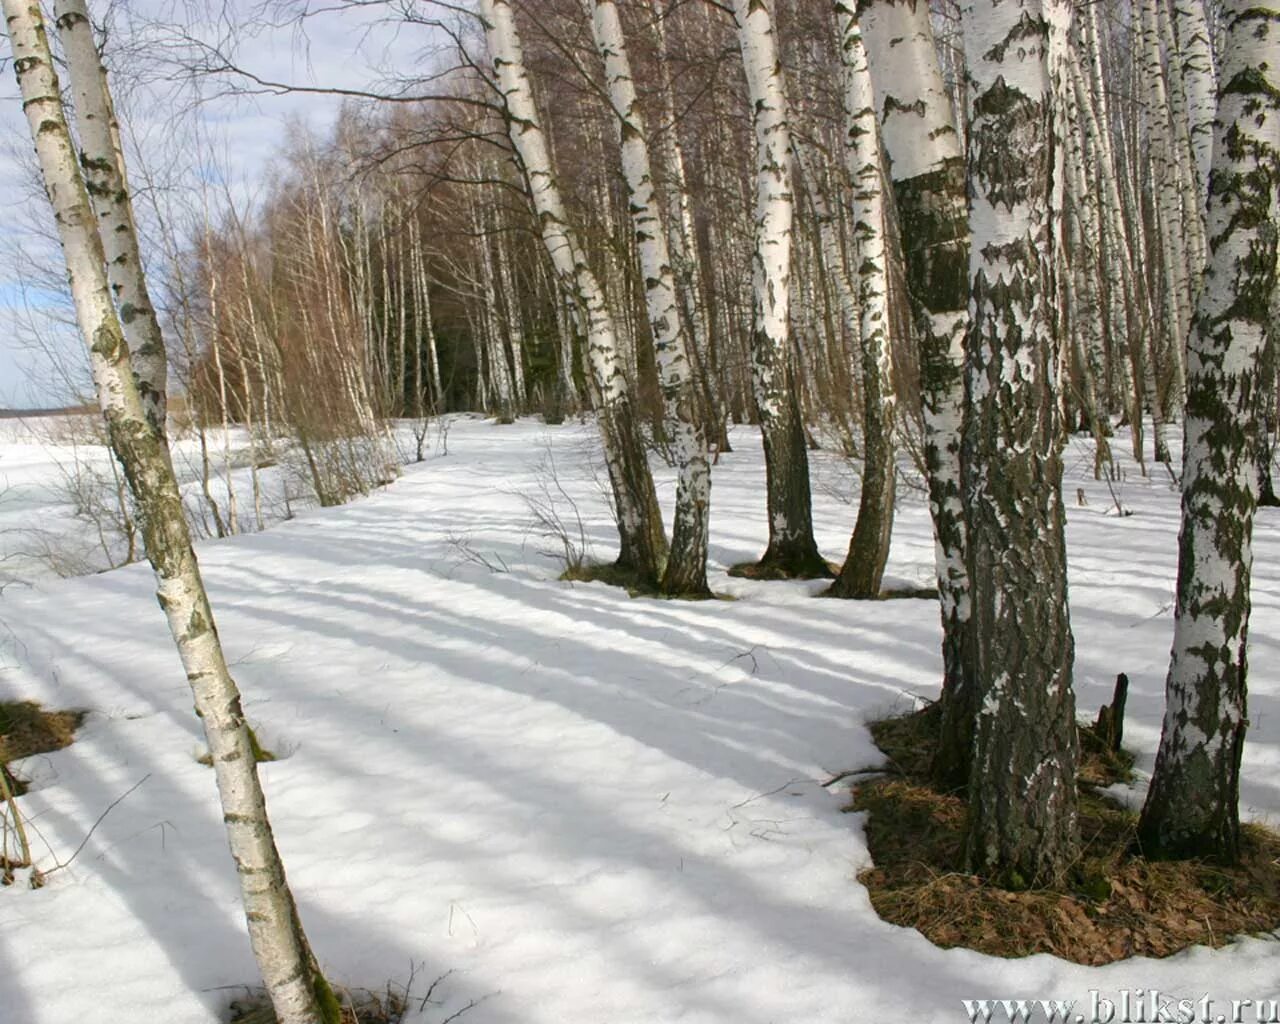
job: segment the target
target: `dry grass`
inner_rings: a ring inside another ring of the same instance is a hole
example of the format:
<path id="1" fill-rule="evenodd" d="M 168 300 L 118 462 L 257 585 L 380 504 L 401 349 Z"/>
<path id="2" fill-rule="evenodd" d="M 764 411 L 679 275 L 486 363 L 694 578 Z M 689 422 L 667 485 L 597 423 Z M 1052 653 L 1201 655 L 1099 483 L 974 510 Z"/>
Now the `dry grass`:
<path id="1" fill-rule="evenodd" d="M 784 581 L 800 579 L 834 579 L 839 573 L 840 565 L 825 561 L 823 570 L 813 566 L 810 571 L 803 572 L 798 575 L 784 570 L 771 562 L 745 562 L 733 564 L 726 572 L 731 577 L 762 581 Z"/>
<path id="2" fill-rule="evenodd" d="M 559 576 L 560 581 L 577 582 L 600 582 L 623 589 L 633 598 L 643 597 L 656 599 L 697 601 L 706 600 L 734 600 L 729 596 L 710 593 L 673 595 L 667 593 L 632 568 L 613 563 L 602 563 L 582 561 L 570 565 Z"/>
<path id="3" fill-rule="evenodd" d="M 405 997 L 389 988 L 382 992 L 359 990 L 334 989 L 341 1008 L 341 1024 L 400 1024 L 409 1008 Z M 241 999 L 234 1000 L 230 1005 L 229 1024 L 276 1024 L 277 1017 L 264 992 L 257 991 Z"/>
<path id="4" fill-rule="evenodd" d="M 1198 861 L 1149 862 L 1135 852 L 1135 817 L 1094 790 L 1128 775 L 1131 763 L 1125 755 L 1104 757 L 1086 741 L 1080 804 L 1082 855 L 1065 887 L 1012 893 L 964 871 L 965 803 L 963 796 L 940 793 L 930 786 L 927 773 L 937 712 L 927 711 L 874 724 L 871 731 L 888 758 L 894 775 L 855 786 L 851 810 L 867 812 L 866 832 L 874 866 L 858 875 L 881 918 L 917 930 L 941 947 L 961 946 L 1004 958 L 1050 953 L 1080 964 L 1097 965 L 1136 955 L 1164 957 L 1192 945 L 1222 946 L 1240 934 L 1269 932 L 1280 926 L 1280 837 L 1256 826 L 1245 827 L 1242 863 L 1232 868 Z"/>
<path id="5" fill-rule="evenodd" d="M 8 765 L 11 761 L 64 748 L 73 742 L 75 732 L 85 717 L 84 711 L 45 711 L 35 702 L 0 702 L 0 767 L 4 770 L 16 797 L 26 791 L 25 784 L 9 771 Z"/>

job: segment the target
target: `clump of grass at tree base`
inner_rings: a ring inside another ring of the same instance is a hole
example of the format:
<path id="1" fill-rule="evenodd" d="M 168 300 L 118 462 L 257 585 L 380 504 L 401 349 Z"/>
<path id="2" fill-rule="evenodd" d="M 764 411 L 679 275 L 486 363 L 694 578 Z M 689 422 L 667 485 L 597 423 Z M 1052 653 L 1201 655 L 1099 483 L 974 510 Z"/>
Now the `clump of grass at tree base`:
<path id="1" fill-rule="evenodd" d="M 758 581 L 788 581 L 800 579 L 831 579 L 839 575 L 840 566 L 832 562 L 824 561 L 821 566 L 811 566 L 809 570 L 798 575 L 785 569 L 771 562 L 747 562 L 737 563 L 729 567 L 727 573 L 730 577 L 748 579 Z"/>
<path id="2" fill-rule="evenodd" d="M 614 563 L 602 563 L 577 561 L 566 568 L 559 576 L 559 580 L 569 582 L 599 582 L 625 589 L 631 598 L 646 597 L 659 599 L 697 601 L 704 600 L 737 600 L 733 596 L 713 593 L 697 594 L 668 594 L 632 568 Z"/>
<path id="3" fill-rule="evenodd" d="M 389 986 L 383 992 L 334 988 L 331 998 L 335 1000 L 338 1015 L 335 1019 L 336 1024 L 400 1024 L 408 1009 L 408 1002 L 405 996 Z M 265 992 L 256 989 L 243 998 L 231 1001 L 229 1024 L 277 1024 L 276 1014 Z"/>
<path id="4" fill-rule="evenodd" d="M 1243 827 L 1241 863 L 1230 867 L 1200 861 L 1156 862 L 1144 860 L 1136 848 L 1136 816 L 1097 790 L 1130 777 L 1132 760 L 1125 754 L 1107 756 L 1083 734 L 1083 761 L 1079 775 L 1082 855 L 1063 888 L 1013 891 L 968 874 L 963 861 L 967 804 L 963 795 L 941 793 L 931 785 L 928 774 L 939 718 L 935 704 L 923 711 L 874 723 L 871 733 L 889 761 L 890 775 L 856 785 L 849 810 L 866 812 L 866 836 L 874 865 L 859 875 L 879 916 L 888 922 L 916 929 L 941 948 L 962 947 L 1005 958 L 1049 953 L 1080 964 L 1096 966 L 1132 956 L 1165 957 L 1193 945 L 1223 946 L 1238 935 L 1271 933 L 1280 923 L 1280 836 L 1253 824 Z"/>

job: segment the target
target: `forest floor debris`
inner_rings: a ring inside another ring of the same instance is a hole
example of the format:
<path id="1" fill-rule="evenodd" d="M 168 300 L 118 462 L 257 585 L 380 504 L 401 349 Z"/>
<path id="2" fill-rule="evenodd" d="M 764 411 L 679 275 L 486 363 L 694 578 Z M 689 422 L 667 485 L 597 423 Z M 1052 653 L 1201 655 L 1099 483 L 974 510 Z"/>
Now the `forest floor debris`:
<path id="1" fill-rule="evenodd" d="M 941 793 L 929 780 L 929 764 L 937 733 L 936 703 L 922 710 L 872 723 L 872 733 L 893 774 L 856 783 L 850 810 L 865 812 L 867 842 L 874 865 L 858 873 L 878 914 L 886 921 L 915 929 L 941 948 L 964 947 L 994 956 L 1019 958 L 1045 952 L 1082 965 L 1098 966 L 1133 956 L 1166 957 L 1194 945 L 1221 947 L 1240 935 L 1262 935 L 1280 929 L 1280 836 L 1256 824 L 1243 825 L 1241 864 L 1229 867 L 1203 861 L 1151 862 L 1142 858 L 1136 844 L 1136 815 L 1099 789 L 1126 779 L 1126 759 L 1083 743 L 1079 813 L 1083 853 L 1064 887 L 1011 891 L 967 873 L 964 863 L 966 801 L 963 794 Z"/>

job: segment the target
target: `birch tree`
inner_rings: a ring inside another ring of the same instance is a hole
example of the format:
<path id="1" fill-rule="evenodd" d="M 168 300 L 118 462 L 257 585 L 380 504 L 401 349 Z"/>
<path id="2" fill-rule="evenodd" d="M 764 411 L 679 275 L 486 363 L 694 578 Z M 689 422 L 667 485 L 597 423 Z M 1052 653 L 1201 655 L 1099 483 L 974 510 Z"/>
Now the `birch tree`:
<path id="1" fill-rule="evenodd" d="M 676 458 L 678 478 L 671 550 L 662 582 L 664 592 L 674 595 L 707 595 L 706 566 L 711 478 L 705 422 L 699 415 L 695 378 L 668 245 L 668 235 L 653 178 L 646 127 L 639 106 L 618 10 L 613 0 L 583 0 L 584 11 L 591 22 L 594 40 L 603 64 L 610 105 L 617 121 L 621 144 L 623 169 L 663 401 L 665 429 Z"/>
<path id="2" fill-rule="evenodd" d="M 667 555 L 667 546 L 655 490 L 622 365 L 616 325 L 605 296 L 568 219 L 534 101 L 511 5 L 507 0 L 480 0 L 479 7 L 496 84 L 503 100 L 508 134 L 523 168 L 545 246 L 564 290 L 575 299 L 585 323 L 587 358 L 592 374 L 606 461 L 616 507 L 621 544 L 618 566 L 634 571 L 641 580 L 655 586 L 660 582 Z"/>
<path id="3" fill-rule="evenodd" d="M 251 944 L 280 1024 L 338 1024 L 339 1006 L 321 973 L 304 933 L 271 830 L 250 736 L 236 685 L 229 673 L 195 555 L 163 434 L 144 406 L 104 268 L 105 254 L 84 182 L 81 178 L 39 7 L 20 0 L 3 0 L 3 9 L 25 112 L 64 254 L 79 329 L 87 345 L 97 393 L 113 449 L 124 470 L 139 510 L 148 558 L 155 572 L 158 598 L 185 669 L 210 750 L 231 852 L 236 862 Z M 75 67 L 72 78 L 93 82 L 95 67 Z M 68 60 L 75 64 L 88 59 L 83 49 L 68 48 Z"/>
<path id="4" fill-rule="evenodd" d="M 1173 0 L 1173 21 L 1180 60 L 1176 61 L 1187 112 L 1190 141 L 1193 150 L 1198 198 L 1202 206 L 1206 201 L 1213 146 L 1213 130 L 1216 101 L 1216 74 L 1213 49 L 1205 8 L 1205 0 Z"/>
<path id="5" fill-rule="evenodd" d="M 921 390 L 925 427 L 924 443 L 944 639 L 943 726 L 935 773 L 944 786 L 962 786 L 967 778 L 976 703 L 967 641 L 971 604 L 960 472 L 961 427 L 964 404 L 964 348 L 969 319 L 969 247 L 964 154 L 952 103 L 939 66 L 927 3 L 922 0 L 862 0 L 857 9 L 863 28 L 904 248 L 908 291 L 915 311 L 920 350 Z"/>
<path id="6" fill-rule="evenodd" d="M 784 83 L 770 10 L 765 0 L 734 0 L 733 12 L 745 72 L 755 138 L 755 235 L 752 261 L 753 307 L 750 358 L 754 399 L 761 426 L 766 466 L 769 544 L 755 571 L 763 575 L 787 578 L 811 578 L 831 575 L 814 539 L 806 441 L 796 386 L 790 332 L 791 279 L 794 202 L 790 162 L 791 148 Z"/>
<path id="7" fill-rule="evenodd" d="M 1256 452 L 1260 396 L 1270 394 L 1262 379 L 1263 349 L 1276 273 L 1278 194 L 1280 183 L 1280 3 L 1275 0 L 1226 0 L 1222 9 L 1226 35 L 1208 194 L 1210 256 L 1188 346 L 1188 370 L 1179 562 L 1172 655 L 1166 685 L 1166 712 L 1154 772 L 1139 824 L 1143 852 L 1150 857 L 1214 857 L 1230 862 L 1239 857 L 1239 772 L 1247 720 L 1246 680 L 1253 522 L 1258 495 Z"/>
<path id="8" fill-rule="evenodd" d="M 850 0 L 835 0 L 835 10 L 842 62 L 842 103 L 845 128 L 845 164 L 851 181 L 862 365 L 864 468 L 857 519 L 845 562 L 830 592 L 835 596 L 869 598 L 879 596 L 892 533 L 896 481 L 894 432 L 896 413 L 889 306 L 889 282 L 885 236 L 886 228 L 880 141 L 872 85 L 862 33 Z"/>
<path id="9" fill-rule="evenodd" d="M 965 500 L 977 708 L 969 786 L 968 861 L 975 872 L 1015 887 L 1060 881 L 1074 858 L 1078 844 L 1075 773 L 1078 756 L 1072 676 L 1073 644 L 1067 609 L 1061 443 L 1054 389 L 1055 348 L 1051 320 L 1053 231 L 1051 207 L 1060 174 L 1049 68 L 1050 37 L 1070 16 L 1064 0 L 968 0 L 962 6 L 970 96 L 970 330 L 967 353 L 967 410 L 964 429 Z"/>
<path id="10" fill-rule="evenodd" d="M 80 161 L 85 184 L 98 219 L 99 232 L 105 252 L 107 278 L 120 310 L 120 318 L 131 353 L 136 382 L 148 416 L 165 434 L 167 361 L 163 336 L 148 290 L 124 174 L 123 152 L 107 81 L 84 0 L 60 0 L 54 5 L 55 25 L 67 55 L 67 66 L 79 133 Z"/>

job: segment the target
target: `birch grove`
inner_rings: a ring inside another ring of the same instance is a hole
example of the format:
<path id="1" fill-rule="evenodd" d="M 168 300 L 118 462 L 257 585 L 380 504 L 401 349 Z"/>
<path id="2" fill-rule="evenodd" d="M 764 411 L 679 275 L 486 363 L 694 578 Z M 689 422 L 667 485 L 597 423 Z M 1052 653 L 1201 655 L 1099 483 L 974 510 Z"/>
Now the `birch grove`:
<path id="1" fill-rule="evenodd" d="M 1145 857 L 1240 859 L 1239 779 L 1246 728 L 1252 532 L 1257 505 L 1275 503 L 1280 364 L 1277 358 L 1277 23 L 1274 0 L 1121 0 L 1113 5 L 1036 0 L 733 0 L 724 4 L 670 0 L 429 0 L 399 13 L 436 48 L 392 93 L 349 89 L 331 127 L 292 123 L 278 147 L 271 182 L 252 195 L 233 186 L 205 139 L 189 143 L 194 186 L 183 203 L 151 164 L 128 155 L 107 80 L 128 72 L 100 46 L 85 0 L 55 0 L 56 52 L 51 55 L 36 10 L 4 0 L 16 65 L 111 440 L 127 483 L 116 490 L 122 561 L 148 557 L 209 738 L 255 951 L 282 1022 L 331 1020 L 329 996 L 285 885 L 233 680 L 223 658 L 191 545 L 371 493 L 395 481 L 401 460 L 434 471 L 454 416 L 486 417 L 497 445 L 524 443 L 526 424 L 590 423 L 581 473 L 599 476 L 603 501 L 583 500 L 547 468 L 540 481 L 554 506 L 524 528 L 559 536 L 564 584 L 599 579 L 644 600 L 635 615 L 663 621 L 662 597 L 926 597 L 937 693 L 923 695 L 921 781 L 965 816 L 961 870 L 1004 889 L 1067 888 L 1082 859 L 1079 784 L 1092 728 L 1077 721 L 1066 520 L 1103 511 L 1063 501 L 1063 473 L 1080 468 L 1127 521 L 1126 478 L 1145 495 L 1180 494 L 1181 529 L 1163 731 L 1138 832 Z M 718 532 L 710 513 L 713 475 L 718 496 L 746 486 L 760 507 L 750 530 Z M 166 430 L 197 451 L 185 508 L 174 476 Z M 934 545 L 927 565 L 909 566 L 919 533 L 926 505 Z M 858 627 L 888 613 L 871 603 L 836 606 Z M 53 61 L 63 60 L 75 122 L 65 123 Z M 263 481 L 279 466 L 289 481 L 278 509 Z M 586 551 L 606 535 L 617 544 L 599 566 Z M 844 522 L 827 499 L 857 510 L 851 537 Z M 858 639 L 849 640 L 850 672 L 862 672 Z M 747 475 L 759 441 L 764 480 Z"/>

